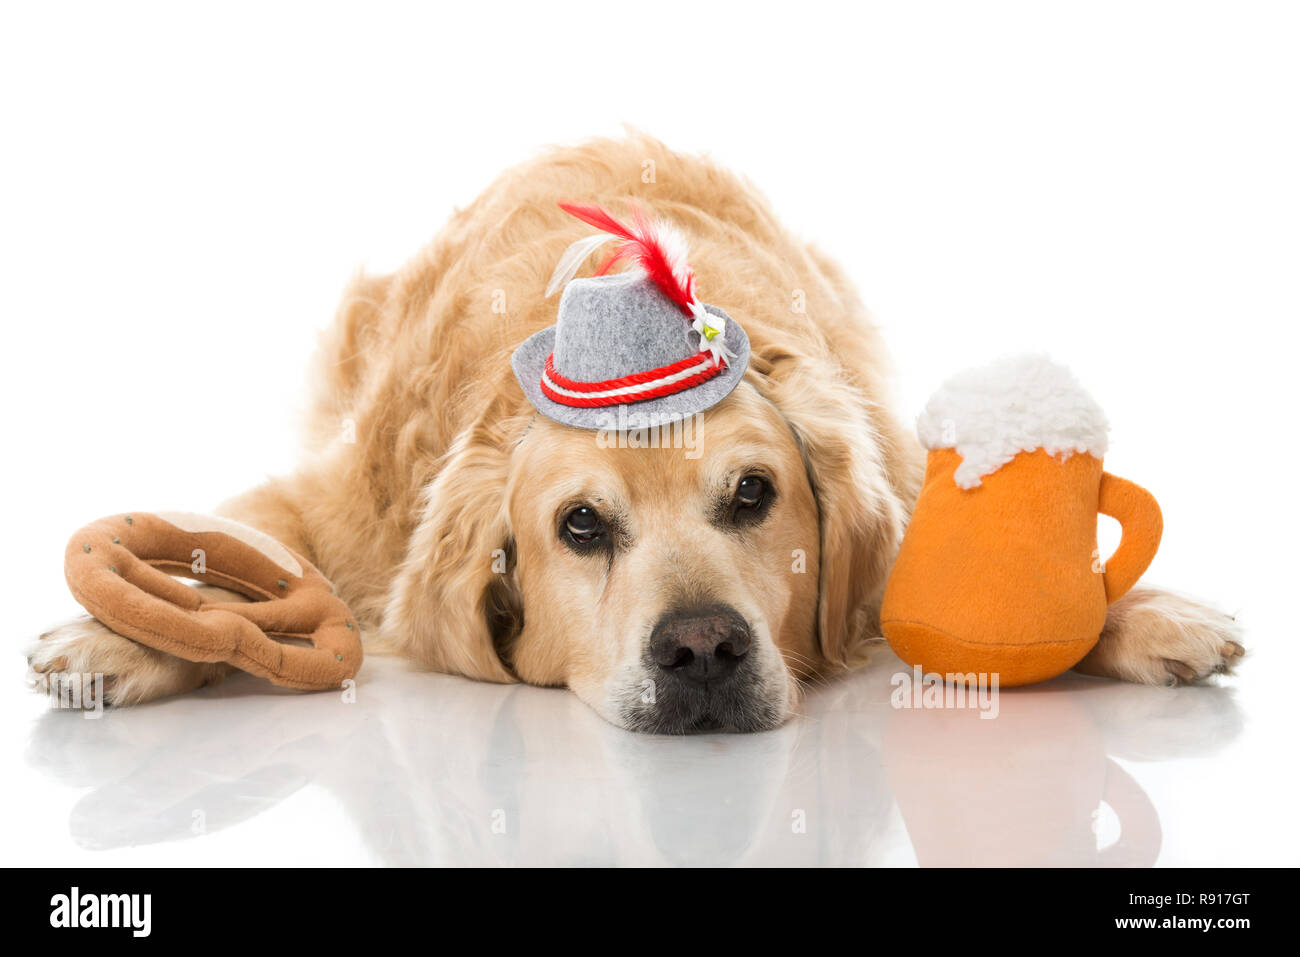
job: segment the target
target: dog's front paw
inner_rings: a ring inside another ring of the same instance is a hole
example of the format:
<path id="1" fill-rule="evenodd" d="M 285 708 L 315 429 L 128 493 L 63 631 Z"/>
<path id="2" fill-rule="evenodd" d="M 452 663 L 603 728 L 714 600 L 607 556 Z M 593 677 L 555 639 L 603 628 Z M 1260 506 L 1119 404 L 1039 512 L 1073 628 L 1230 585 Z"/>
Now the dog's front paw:
<path id="1" fill-rule="evenodd" d="M 1148 684 L 1171 685 L 1202 682 L 1213 674 L 1229 674 L 1245 653 L 1239 627 L 1232 618 L 1198 602 L 1169 592 L 1153 589 L 1134 589 L 1110 606 L 1102 635 L 1096 646 L 1075 668 L 1080 672 Z"/>
<path id="2" fill-rule="evenodd" d="M 82 682 L 102 675 L 103 703 L 119 705 L 134 704 L 188 691 L 218 680 L 230 671 L 228 665 L 190 662 L 147 647 L 115 633 L 94 618 L 85 617 L 63 624 L 40 636 L 27 649 L 29 682 L 40 692 L 48 693 L 52 682 L 77 674 Z"/>

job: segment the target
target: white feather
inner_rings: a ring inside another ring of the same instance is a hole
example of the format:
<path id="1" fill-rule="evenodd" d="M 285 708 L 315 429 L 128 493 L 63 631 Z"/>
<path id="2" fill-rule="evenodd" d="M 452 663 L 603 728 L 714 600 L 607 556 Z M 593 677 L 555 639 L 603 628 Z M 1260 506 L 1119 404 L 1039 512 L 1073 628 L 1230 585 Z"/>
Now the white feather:
<path id="1" fill-rule="evenodd" d="M 674 226 L 665 222 L 657 222 L 655 226 L 659 246 L 668 261 L 678 285 L 684 288 L 691 274 L 688 258 L 689 245 L 684 235 Z"/>
<path id="2" fill-rule="evenodd" d="M 590 254 L 606 243 L 616 238 L 613 234 L 606 232 L 598 232 L 575 241 L 565 251 L 558 263 L 548 283 L 544 297 L 549 298 L 564 287 L 576 274 Z"/>

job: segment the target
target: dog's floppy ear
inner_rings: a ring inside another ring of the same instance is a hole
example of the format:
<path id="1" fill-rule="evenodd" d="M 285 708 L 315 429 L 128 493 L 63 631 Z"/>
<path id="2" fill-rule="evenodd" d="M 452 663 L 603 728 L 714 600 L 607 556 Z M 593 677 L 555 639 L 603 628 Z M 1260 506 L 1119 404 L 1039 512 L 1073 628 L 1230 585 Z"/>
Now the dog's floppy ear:
<path id="1" fill-rule="evenodd" d="M 819 572 L 818 635 L 822 656 L 832 664 L 849 665 L 863 639 L 879 636 L 879 603 L 890 566 L 895 558 L 920 475 L 916 455 L 891 415 L 874 402 L 860 384 L 850 383 L 838 363 L 829 359 L 770 353 L 752 360 L 760 391 L 775 404 L 790 425 L 800 445 L 819 513 Z"/>
<path id="2" fill-rule="evenodd" d="M 490 410 L 454 441 L 436 478 L 426 487 L 421 518 L 411 540 L 384 616 L 385 642 L 434 670 L 497 682 L 517 681 L 499 652 L 517 632 L 522 622 L 522 602 L 514 577 L 514 550 L 504 498 L 509 466 L 509 423 Z"/>

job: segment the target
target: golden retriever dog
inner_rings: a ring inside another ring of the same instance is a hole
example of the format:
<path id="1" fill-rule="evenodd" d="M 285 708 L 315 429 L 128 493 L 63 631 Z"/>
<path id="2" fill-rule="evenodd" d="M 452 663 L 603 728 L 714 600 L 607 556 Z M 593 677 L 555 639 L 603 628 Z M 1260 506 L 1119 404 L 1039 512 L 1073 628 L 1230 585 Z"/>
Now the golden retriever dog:
<path id="1" fill-rule="evenodd" d="M 879 636 L 878 603 L 922 476 L 923 453 L 890 404 L 885 349 L 855 291 L 835 263 L 786 232 L 753 186 L 704 159 L 677 154 L 649 138 L 634 136 L 556 150 L 504 174 L 399 272 L 354 281 L 320 350 L 307 456 L 297 471 L 224 504 L 220 513 L 257 527 L 308 558 L 330 579 L 362 624 L 370 652 L 400 652 L 429 669 L 482 680 L 568 687 L 610 722 L 628 729 L 668 733 L 773 729 L 793 714 L 802 688 L 864 661 L 864 647 Z M 511 354 L 527 336 L 555 323 L 556 301 L 543 294 L 561 253 L 589 229 L 557 207 L 570 199 L 621 210 L 630 199 L 685 233 L 703 299 L 723 307 L 742 324 L 751 341 L 751 362 L 736 391 L 697 418 L 690 443 L 611 442 L 599 432 L 562 426 L 534 412 L 511 371 Z M 1198 681 L 1229 669 L 1242 652 L 1232 620 L 1200 604 L 1162 591 L 1138 588 L 1113 605 L 1100 643 L 1078 668 L 1089 673 L 1151 684 Z M 127 704 L 180 693 L 223 677 L 228 666 L 191 663 L 142 647 L 85 618 L 57 628 L 32 645 L 29 661 L 36 672 L 104 673 L 110 703 Z"/>

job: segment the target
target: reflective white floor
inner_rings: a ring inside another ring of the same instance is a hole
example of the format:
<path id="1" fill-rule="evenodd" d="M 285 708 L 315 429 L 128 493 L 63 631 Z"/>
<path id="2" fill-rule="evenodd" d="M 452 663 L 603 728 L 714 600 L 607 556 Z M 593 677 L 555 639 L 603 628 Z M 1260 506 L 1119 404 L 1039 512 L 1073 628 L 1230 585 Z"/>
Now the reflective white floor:
<path id="1" fill-rule="evenodd" d="M 368 659 L 353 704 L 334 694 L 282 694 L 245 675 L 190 696 L 86 719 L 80 712 L 50 711 L 41 696 L 8 696 L 10 718 L 5 864 L 673 864 L 922 865 L 951 864 L 1104 865 L 1296 863 L 1290 731 L 1279 762 L 1277 728 L 1249 726 L 1240 688 L 1144 688 L 1070 675 L 1039 687 L 1001 692 L 997 720 L 981 720 L 974 711 L 897 710 L 890 706 L 891 678 L 902 666 L 885 650 L 869 669 L 811 694 L 801 718 L 772 733 L 671 738 L 635 735 L 610 727 L 566 691 L 496 686 L 412 672 L 393 660 Z"/>

